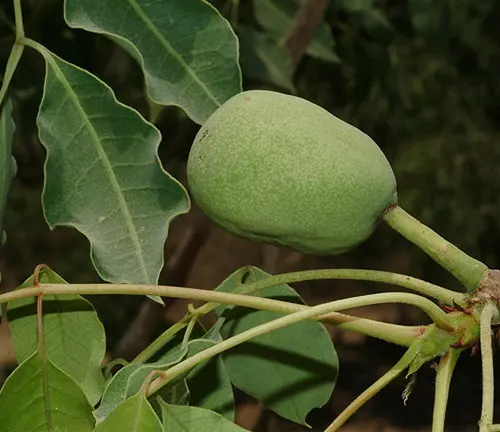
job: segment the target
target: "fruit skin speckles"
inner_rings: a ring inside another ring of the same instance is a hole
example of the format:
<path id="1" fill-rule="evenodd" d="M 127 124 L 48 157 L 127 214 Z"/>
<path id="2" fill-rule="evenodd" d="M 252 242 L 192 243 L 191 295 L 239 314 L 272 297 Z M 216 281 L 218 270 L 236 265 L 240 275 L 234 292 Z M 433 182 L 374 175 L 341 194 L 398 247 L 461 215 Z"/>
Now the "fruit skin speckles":
<path id="1" fill-rule="evenodd" d="M 369 136 L 309 101 L 277 92 L 254 90 L 237 94 L 214 112 L 198 132 L 189 155 L 187 171 L 189 187 L 194 200 L 213 221 L 230 232 L 255 240 L 287 246 L 306 253 L 325 255 L 342 253 L 364 241 L 373 231 L 385 209 L 397 203 L 396 181 L 390 165 L 378 146 Z"/>

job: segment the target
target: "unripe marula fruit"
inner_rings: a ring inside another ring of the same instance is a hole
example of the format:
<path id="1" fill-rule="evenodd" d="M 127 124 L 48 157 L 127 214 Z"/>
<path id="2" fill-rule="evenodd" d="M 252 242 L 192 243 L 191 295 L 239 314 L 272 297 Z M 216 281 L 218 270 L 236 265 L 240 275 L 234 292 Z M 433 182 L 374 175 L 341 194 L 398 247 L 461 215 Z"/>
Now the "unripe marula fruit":
<path id="1" fill-rule="evenodd" d="M 240 93 L 230 99 L 213 113 L 199 131 L 190 150 L 187 169 L 188 183 L 194 200 L 213 221 L 230 232 L 258 241 L 287 246 L 306 253 L 321 255 L 339 254 L 353 248 L 370 236 L 385 209 L 397 203 L 396 181 L 391 167 L 379 147 L 369 136 L 320 107 L 304 99 L 271 91 L 252 90 Z"/>

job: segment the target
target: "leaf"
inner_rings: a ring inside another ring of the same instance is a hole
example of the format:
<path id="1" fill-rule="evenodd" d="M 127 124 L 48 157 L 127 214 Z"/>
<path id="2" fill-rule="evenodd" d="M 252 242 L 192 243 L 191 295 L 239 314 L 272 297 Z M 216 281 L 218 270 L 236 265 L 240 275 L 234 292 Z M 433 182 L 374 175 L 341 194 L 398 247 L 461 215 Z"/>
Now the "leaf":
<path id="1" fill-rule="evenodd" d="M 0 420 L 1 430 L 5 432 L 52 432 L 57 431 L 88 432 L 92 431 L 94 424 L 91 407 L 82 391 L 72 379 L 60 370 L 48 359 L 44 359 L 39 350 L 17 367 L 7 379 L 0 393 Z"/>
<path id="2" fill-rule="evenodd" d="M 323 406 L 329 400 L 337 378 L 339 365 L 337 355 L 327 331 L 319 322 L 305 321 L 267 334 L 240 345 L 227 352 L 224 359 L 231 382 L 241 390 L 250 395 L 281 416 L 297 423 L 306 425 L 306 416 L 312 409 Z M 258 311 L 237 307 L 226 307 L 215 310 L 223 323 L 219 333 L 226 339 L 249 329 L 283 316 L 279 313 L 264 311 Z M 256 267 L 247 267 L 234 273 L 218 287 L 216 291 L 232 292 L 241 282 L 248 283 L 270 276 Z M 293 302 L 301 302 L 300 298 L 294 290 L 287 285 L 280 285 L 252 294 Z"/>
<path id="3" fill-rule="evenodd" d="M 241 73 L 238 63 L 238 46 L 237 39 L 228 22 L 209 3 L 199 0 L 168 1 L 128 0 L 65 0 L 65 20 L 71 27 L 122 38 L 128 41 L 128 47 L 135 49 L 144 72 L 147 88 L 152 100 L 160 104 L 180 106 L 196 122 L 201 124 L 223 103 L 241 90 Z"/>
<path id="4" fill-rule="evenodd" d="M 48 295 L 43 297 L 43 308 L 44 342 L 47 357 L 59 368 L 79 383 L 91 404 L 95 405 L 101 397 L 104 386 L 104 380 L 101 370 L 101 365 L 104 358 L 106 346 L 104 329 L 91 303 L 77 295 Z M 8 316 L 14 350 L 18 362 L 23 362 L 38 350 L 36 298 L 27 298 L 8 302 Z M 64 280 L 50 269 L 46 268 L 40 272 L 40 283 L 66 284 Z M 19 289 L 33 286 L 33 277 L 29 277 Z"/>
<path id="5" fill-rule="evenodd" d="M 294 16 L 299 7 L 301 2 L 296 0 L 254 0 L 254 5 L 255 17 L 260 25 L 267 31 L 277 39 L 281 41 L 286 37 L 293 24 Z M 306 51 L 310 56 L 326 61 L 336 63 L 341 62 L 334 50 L 334 40 L 330 30 L 327 25 L 324 23 L 319 26 L 315 36 L 311 41 Z"/>
<path id="6" fill-rule="evenodd" d="M 292 59 L 290 53 L 286 50 L 278 45 L 272 38 L 265 34 L 256 31 L 249 27 L 238 26 L 238 35 L 240 39 L 241 53 L 241 64 L 243 71 L 245 77 L 259 80 L 266 83 L 270 83 L 294 93 Z"/>
<path id="7" fill-rule="evenodd" d="M 94 431 L 95 432 L 163 432 L 163 428 L 159 419 L 143 393 L 140 392 L 131 397 L 117 407 L 102 423 L 98 424 Z"/>
<path id="8" fill-rule="evenodd" d="M 121 404 L 128 398 L 139 392 L 142 385 L 149 374 L 155 370 L 166 370 L 170 366 L 176 364 L 184 358 L 187 352 L 187 347 L 170 353 L 160 360 L 154 363 L 145 364 L 141 363 L 136 363 L 130 364 L 119 370 L 107 384 L 102 400 L 99 407 L 94 413 L 95 418 L 100 422 L 105 419 Z"/>
<path id="9" fill-rule="evenodd" d="M 162 411 L 162 418 L 164 431 L 173 432 L 204 432 L 208 431 L 227 432 L 242 432 L 246 430 L 228 420 L 221 415 L 207 409 L 191 406 L 184 406 L 170 405 L 160 400 Z"/>
<path id="10" fill-rule="evenodd" d="M 91 246 L 91 255 L 95 268 L 103 279 L 110 282 L 156 284 L 163 264 L 163 249 L 170 221 L 175 217 L 188 211 L 189 199 L 182 185 L 164 171 L 159 162 L 157 151 L 161 136 L 158 130 L 146 121 L 134 110 L 118 102 L 110 88 L 96 77 L 81 69 L 62 60 L 44 49 L 39 48 L 45 58 L 47 67 L 43 97 L 37 121 L 41 141 L 47 150 L 46 175 L 43 197 L 44 213 L 50 228 L 61 225 L 75 227 L 89 239 Z"/>

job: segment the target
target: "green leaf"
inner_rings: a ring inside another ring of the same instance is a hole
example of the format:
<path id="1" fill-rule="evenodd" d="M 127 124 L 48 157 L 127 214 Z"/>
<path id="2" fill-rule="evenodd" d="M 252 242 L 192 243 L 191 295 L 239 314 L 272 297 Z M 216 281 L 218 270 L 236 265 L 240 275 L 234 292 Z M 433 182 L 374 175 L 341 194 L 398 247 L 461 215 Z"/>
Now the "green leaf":
<path id="1" fill-rule="evenodd" d="M 91 404 L 95 405 L 101 397 L 104 387 L 104 380 L 101 370 L 101 366 L 105 353 L 106 346 L 104 329 L 91 303 L 78 295 L 48 295 L 43 297 L 43 322 L 45 335 L 44 340 L 47 357 L 59 368 L 79 383 Z M 27 298 L 8 302 L 8 316 L 14 350 L 18 362 L 23 362 L 38 349 L 36 298 Z M 45 268 L 40 274 L 40 283 L 65 284 L 64 280 L 52 270 Z M 33 277 L 29 277 L 19 289 L 33 286 Z"/>
<path id="2" fill-rule="evenodd" d="M 170 432 L 205 432 L 209 431 L 226 432 L 242 432 L 246 430 L 228 420 L 221 415 L 207 409 L 191 406 L 183 406 L 171 405 L 164 402 L 160 401 L 162 412 L 163 430 Z"/>
<path id="3" fill-rule="evenodd" d="M 159 419 L 143 393 L 139 392 L 118 406 L 102 423 L 98 424 L 94 431 L 95 432 L 163 432 L 163 428 Z"/>
<path id="4" fill-rule="evenodd" d="M 189 199 L 182 185 L 164 171 L 158 159 L 157 151 L 161 138 L 159 131 L 145 120 L 134 110 L 118 102 L 110 88 L 96 77 L 83 70 L 60 59 L 38 45 L 46 61 L 47 67 L 43 97 L 37 121 L 41 141 L 47 150 L 46 173 L 43 201 L 45 216 L 50 227 L 62 225 L 75 227 L 87 237 L 91 244 L 91 257 L 100 276 L 107 281 L 117 283 L 135 283 L 156 284 L 163 264 L 163 249 L 170 221 L 175 217 L 188 211 Z"/>
<path id="5" fill-rule="evenodd" d="M 170 353 L 157 362 L 148 364 L 136 363 L 130 364 L 119 370 L 107 384 L 102 400 L 99 407 L 94 413 L 95 418 L 99 421 L 101 421 L 108 417 L 114 410 L 128 398 L 140 391 L 142 385 L 149 374 L 155 370 L 165 370 L 172 365 L 176 364 L 184 358 L 187 352 L 187 346 Z"/>
<path id="6" fill-rule="evenodd" d="M 329 400 L 337 378 L 339 365 L 337 355 L 329 335 L 324 326 L 317 322 L 306 321 L 266 334 L 234 348 L 226 353 L 224 359 L 230 379 L 235 386 L 252 396 L 281 416 L 297 423 L 306 425 L 306 416 L 312 409 L 323 406 Z M 258 311 L 237 307 L 224 307 L 216 310 L 223 323 L 219 333 L 226 339 L 249 329 L 281 317 L 279 313 L 264 311 Z M 234 273 L 218 287 L 217 291 L 232 292 L 241 282 L 250 283 L 270 276 L 256 267 L 247 267 Z M 260 291 L 254 295 L 294 302 L 302 302 L 297 293 L 287 285 L 280 285 Z"/>
<path id="7" fill-rule="evenodd" d="M 15 126 L 12 117 L 12 104 L 10 100 L 8 100 L 3 107 L 0 119 L 0 247 L 2 246 L 5 240 L 5 236 L 2 223 L 6 204 L 9 193 L 12 178 L 15 175 L 16 165 L 12 155 L 13 138 L 15 129 Z"/>
<path id="8" fill-rule="evenodd" d="M 253 78 L 264 82 L 273 84 L 294 93 L 292 60 L 289 52 L 277 44 L 276 41 L 264 33 L 258 32 L 249 27 L 239 26 L 238 32 L 241 48 L 241 64 L 245 78 Z"/>
<path id="9" fill-rule="evenodd" d="M 296 0 L 254 0 L 254 6 L 255 16 L 259 24 L 274 37 L 281 41 L 286 37 L 293 24 L 294 16 L 302 1 Z M 322 23 L 319 27 L 314 37 L 311 41 L 306 51 L 308 55 L 328 62 L 332 62 L 336 63 L 340 61 L 334 50 L 334 40 L 330 30 L 326 23 Z"/>
<path id="10" fill-rule="evenodd" d="M 65 0 L 65 20 L 71 27 L 122 38 L 128 41 L 128 48 L 132 47 L 138 52 L 134 57 L 139 59 L 144 72 L 147 88 L 152 100 L 160 104 L 180 106 L 195 122 L 202 124 L 214 110 L 235 94 L 241 91 L 241 74 L 238 62 L 238 44 L 237 39 L 228 22 L 209 3 L 199 0 L 168 1 L 126 0 Z"/>
<path id="11" fill-rule="evenodd" d="M 94 424 L 91 407 L 81 389 L 70 377 L 60 370 L 48 359 L 44 359 L 41 353 L 37 351 L 17 367 L 5 382 L 0 394 L 0 420 L 1 430 L 5 432 L 52 432 L 57 431 L 88 432 L 92 431 Z"/>

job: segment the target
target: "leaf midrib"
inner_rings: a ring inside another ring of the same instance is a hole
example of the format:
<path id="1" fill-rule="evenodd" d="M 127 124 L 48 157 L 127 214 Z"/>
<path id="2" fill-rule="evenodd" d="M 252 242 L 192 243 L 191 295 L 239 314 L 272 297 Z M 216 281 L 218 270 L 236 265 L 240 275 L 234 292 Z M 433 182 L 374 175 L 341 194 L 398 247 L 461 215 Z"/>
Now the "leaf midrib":
<path id="1" fill-rule="evenodd" d="M 196 74 L 186 63 L 182 57 L 173 48 L 169 42 L 157 28 L 145 13 L 136 0 L 128 0 L 130 6 L 134 9 L 138 16 L 144 23 L 146 27 L 159 41 L 165 48 L 187 72 L 191 77 L 201 88 L 207 95 L 209 99 L 213 101 L 218 106 L 222 105 L 204 83 L 200 80 Z M 131 41 L 128 41 L 135 45 Z"/>
<path id="2" fill-rule="evenodd" d="M 85 111 L 81 105 L 78 97 L 65 78 L 63 73 L 53 58 L 51 54 L 47 53 L 44 57 L 51 66 L 56 76 L 66 90 L 69 97 L 73 102 L 92 138 L 92 141 L 98 153 L 110 180 L 112 188 L 116 194 L 119 204 L 119 208 L 124 217 L 126 226 L 135 249 L 136 253 L 145 282 L 149 284 L 149 277 L 139 240 L 135 231 L 133 222 L 127 205 L 121 193 L 121 189 L 109 160 L 99 143 L 99 137 L 94 127 L 86 115 Z"/>

